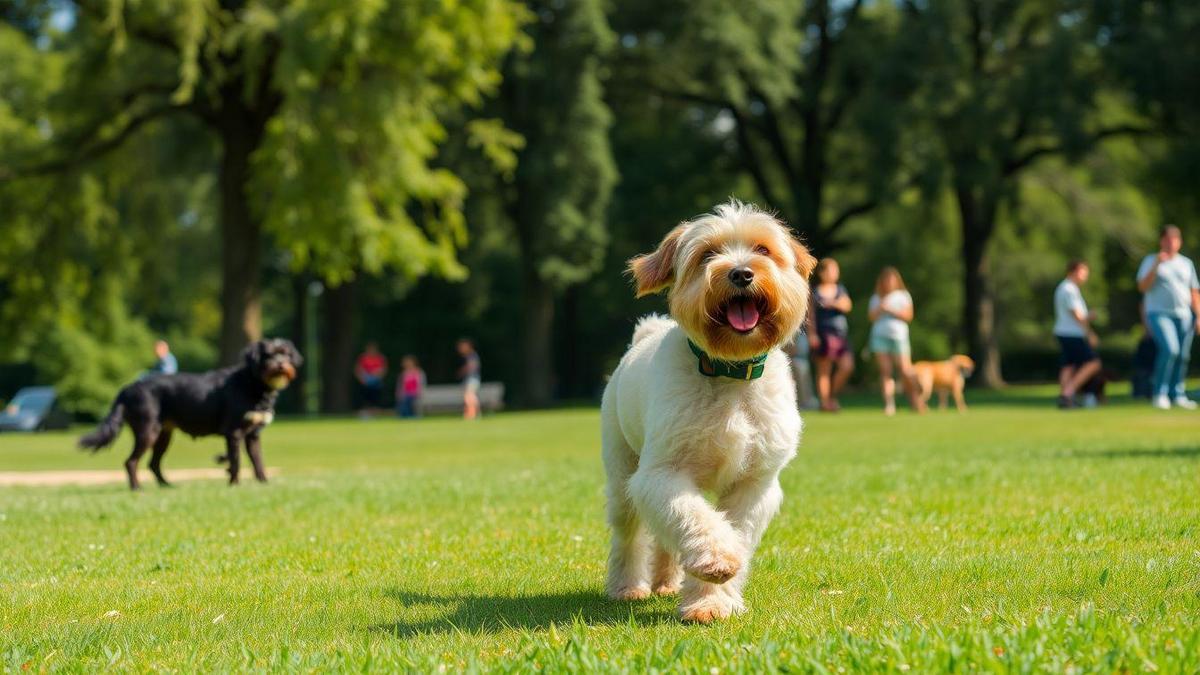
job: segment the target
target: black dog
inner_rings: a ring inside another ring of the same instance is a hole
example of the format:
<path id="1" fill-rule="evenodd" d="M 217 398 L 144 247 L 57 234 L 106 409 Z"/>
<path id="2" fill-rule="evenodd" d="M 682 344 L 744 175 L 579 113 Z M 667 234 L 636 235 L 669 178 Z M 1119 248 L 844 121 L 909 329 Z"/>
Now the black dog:
<path id="1" fill-rule="evenodd" d="M 138 462 L 147 449 L 154 448 L 149 465 L 160 486 L 170 486 L 162 474 L 161 463 L 175 428 L 194 437 L 219 434 L 225 437 L 227 452 L 221 459 L 227 462 L 231 485 L 238 483 L 240 443 L 244 440 L 257 480 L 265 482 L 267 478 L 262 462 L 260 432 L 274 417 L 273 407 L 278 393 L 294 379 L 303 359 L 292 343 L 285 339 L 267 339 L 251 344 L 244 353 L 244 364 L 200 374 L 159 375 L 128 385 L 119 392 L 108 416 L 96 430 L 80 439 L 79 446 L 96 451 L 111 444 L 119 434 L 123 421 L 128 423 L 134 435 L 134 448 L 125 465 L 131 490 L 140 489 L 137 473 Z"/>

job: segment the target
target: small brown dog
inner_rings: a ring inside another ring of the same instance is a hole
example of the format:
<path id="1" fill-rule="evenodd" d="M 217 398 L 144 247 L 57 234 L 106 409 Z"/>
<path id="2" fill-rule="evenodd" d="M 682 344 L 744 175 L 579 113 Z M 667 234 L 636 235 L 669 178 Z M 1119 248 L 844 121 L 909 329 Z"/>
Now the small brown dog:
<path id="1" fill-rule="evenodd" d="M 967 408 L 963 394 L 965 379 L 971 375 L 976 364 L 968 355 L 955 355 L 944 361 L 933 362 L 929 361 L 920 361 L 913 364 L 916 378 L 920 389 L 922 401 L 927 403 L 935 390 L 939 396 L 939 408 L 943 409 L 947 408 L 947 393 L 953 393 L 958 411 L 965 412 Z"/>

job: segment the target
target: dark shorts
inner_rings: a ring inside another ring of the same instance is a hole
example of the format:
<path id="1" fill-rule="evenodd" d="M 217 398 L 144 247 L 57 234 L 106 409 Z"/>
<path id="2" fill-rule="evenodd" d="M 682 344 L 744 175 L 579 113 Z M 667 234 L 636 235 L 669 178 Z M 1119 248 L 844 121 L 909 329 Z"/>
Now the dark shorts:
<path id="1" fill-rule="evenodd" d="M 813 355 L 820 358 L 832 360 L 838 359 L 849 352 L 848 336 L 838 332 L 828 331 L 818 331 L 819 344 Z"/>
<path id="2" fill-rule="evenodd" d="M 1056 336 L 1061 348 L 1060 364 L 1062 367 L 1071 366 L 1078 367 L 1098 359 L 1097 355 L 1086 338 L 1080 337 L 1074 337 Z"/>
<path id="3" fill-rule="evenodd" d="M 377 380 L 375 381 L 369 381 L 361 386 L 363 401 L 369 406 L 377 407 L 381 404 L 382 398 L 382 382 Z"/>

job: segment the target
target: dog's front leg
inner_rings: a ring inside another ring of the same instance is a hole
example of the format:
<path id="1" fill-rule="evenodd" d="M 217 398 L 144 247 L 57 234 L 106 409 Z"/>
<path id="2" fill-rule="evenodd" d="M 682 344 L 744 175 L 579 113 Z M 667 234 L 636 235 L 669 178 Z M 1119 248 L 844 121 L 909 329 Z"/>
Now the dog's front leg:
<path id="1" fill-rule="evenodd" d="M 670 550 L 679 552 L 681 565 L 688 574 L 712 583 L 723 583 L 736 575 L 746 561 L 746 550 L 741 538 L 726 519 L 705 498 L 693 480 L 685 474 L 671 467 L 640 467 L 629 482 L 629 493 L 639 513 L 656 537 Z"/>
<path id="2" fill-rule="evenodd" d="M 228 462 L 229 484 L 234 485 L 239 482 L 241 433 L 236 432 L 231 432 L 226 435 L 227 460 Z"/>
<path id="3" fill-rule="evenodd" d="M 691 615 L 693 620 L 704 621 L 706 614 L 716 618 L 743 611 L 745 607 L 742 592 L 750 571 L 749 557 L 758 545 L 768 525 L 778 511 L 783 498 L 783 494 L 776 475 L 747 477 L 736 483 L 719 498 L 718 507 L 726 514 L 735 530 L 744 543 L 747 551 L 747 561 L 733 578 L 720 586 L 691 578 L 686 579 L 682 590 L 683 602 L 681 613 L 687 618 Z"/>
<path id="4" fill-rule="evenodd" d="M 267 482 L 267 476 L 263 464 L 261 450 L 261 438 L 257 431 L 247 435 L 245 441 L 246 449 L 252 464 L 256 480 L 263 483 Z"/>

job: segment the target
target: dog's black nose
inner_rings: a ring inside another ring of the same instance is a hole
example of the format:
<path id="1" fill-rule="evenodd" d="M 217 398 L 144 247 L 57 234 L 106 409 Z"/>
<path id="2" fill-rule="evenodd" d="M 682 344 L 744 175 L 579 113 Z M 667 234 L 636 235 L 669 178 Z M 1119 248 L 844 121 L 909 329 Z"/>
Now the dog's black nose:
<path id="1" fill-rule="evenodd" d="M 748 267 L 737 267 L 730 271 L 728 276 L 731 282 L 736 286 L 740 288 L 745 288 L 751 284 L 754 278 L 754 272 Z"/>

